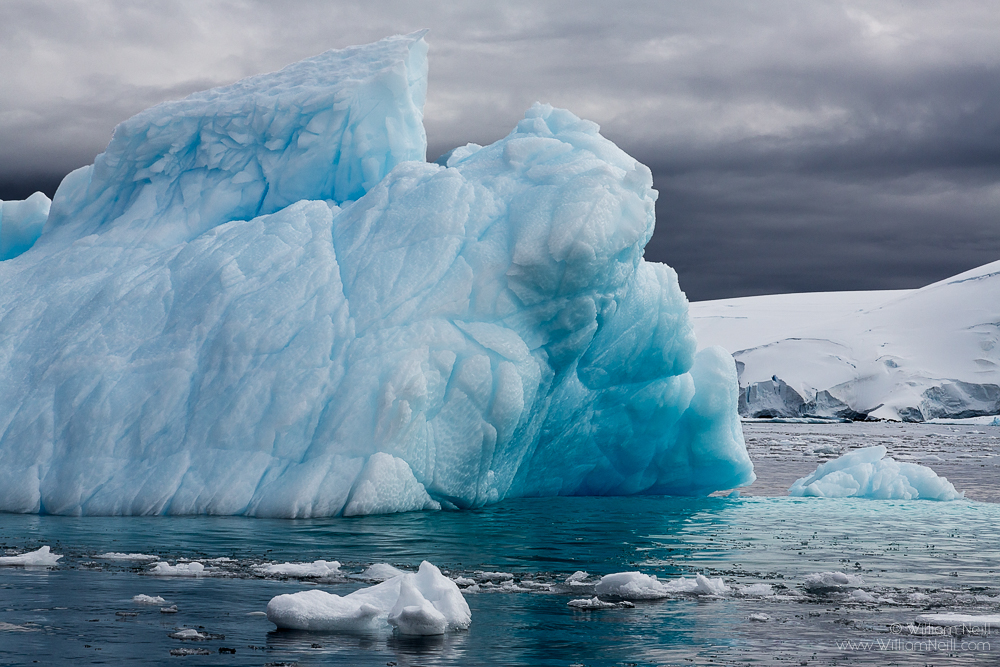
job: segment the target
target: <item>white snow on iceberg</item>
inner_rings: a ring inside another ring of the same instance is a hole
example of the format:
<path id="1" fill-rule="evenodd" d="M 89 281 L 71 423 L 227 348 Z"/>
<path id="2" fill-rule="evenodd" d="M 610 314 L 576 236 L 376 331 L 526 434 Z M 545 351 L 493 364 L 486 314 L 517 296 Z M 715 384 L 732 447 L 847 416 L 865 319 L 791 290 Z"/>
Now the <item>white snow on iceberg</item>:
<path id="1" fill-rule="evenodd" d="M 955 500 L 965 497 L 946 478 L 940 477 L 930 468 L 915 463 L 900 463 L 886 456 L 887 450 L 883 445 L 879 445 L 850 452 L 834 460 L 821 464 L 812 475 L 797 480 L 789 490 L 789 496 L 834 497 L 853 497 L 879 499 L 896 499 Z"/>
<path id="2" fill-rule="evenodd" d="M 417 33 L 312 58 L 282 70 L 152 108 L 123 123 L 94 165 L 69 174 L 56 193 L 43 233 L 29 250 L 0 264 L 0 382 L 18 389 L 0 393 L 0 510 L 65 514 L 232 514 L 301 517 L 479 506 L 508 497 L 583 494 L 699 494 L 749 484 L 754 478 L 737 415 L 736 369 L 720 347 L 697 351 L 684 297 L 672 268 L 641 259 L 655 221 L 651 173 L 573 113 L 535 105 L 509 136 L 493 145 L 453 151 L 443 164 L 426 164 L 422 112 L 426 83 L 426 44 Z"/>
<path id="3" fill-rule="evenodd" d="M 276 596 L 267 605 L 267 618 L 279 628 L 327 632 L 360 633 L 383 632 L 395 627 L 400 634 L 413 635 L 438 635 L 450 630 L 467 629 L 471 622 L 471 611 L 457 585 L 430 563 L 424 560 L 417 573 L 399 575 L 379 584 L 342 596 L 319 590 L 312 590 Z"/>

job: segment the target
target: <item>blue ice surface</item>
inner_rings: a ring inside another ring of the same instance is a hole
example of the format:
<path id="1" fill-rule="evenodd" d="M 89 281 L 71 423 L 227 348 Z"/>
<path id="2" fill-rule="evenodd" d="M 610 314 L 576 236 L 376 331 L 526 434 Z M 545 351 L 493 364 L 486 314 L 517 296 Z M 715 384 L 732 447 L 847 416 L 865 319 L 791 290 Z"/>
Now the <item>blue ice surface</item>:
<path id="1" fill-rule="evenodd" d="M 38 240 L 49 213 L 51 202 L 42 192 L 36 192 L 25 200 L 0 202 L 0 261 L 14 258 L 27 250 Z"/>
<path id="2" fill-rule="evenodd" d="M 487 147 L 463 146 L 437 164 L 426 163 L 422 120 L 427 64 L 423 32 L 313 57 L 279 71 L 154 107 L 123 123 L 95 164 L 68 174 L 56 194 L 43 233 L 31 249 L 0 264 L 0 475 L 0 510 L 62 514 L 239 514 L 276 517 L 353 515 L 451 507 L 475 507 L 516 496 L 643 494 L 699 495 L 748 484 L 754 479 L 737 413 L 737 379 L 732 359 L 721 347 L 697 351 L 685 297 L 673 269 L 641 258 L 655 222 L 651 172 L 600 135 L 598 125 L 546 105 L 534 105 L 509 136 Z"/>
<path id="3" fill-rule="evenodd" d="M 808 497 L 851 497 L 890 500 L 957 500 L 965 497 L 947 479 L 939 476 L 929 467 L 913 463 L 897 462 L 891 457 L 886 457 L 887 449 L 883 444 L 852 451 L 834 460 L 821 464 L 813 474 L 797 480 L 789 490 L 789 496 Z"/>

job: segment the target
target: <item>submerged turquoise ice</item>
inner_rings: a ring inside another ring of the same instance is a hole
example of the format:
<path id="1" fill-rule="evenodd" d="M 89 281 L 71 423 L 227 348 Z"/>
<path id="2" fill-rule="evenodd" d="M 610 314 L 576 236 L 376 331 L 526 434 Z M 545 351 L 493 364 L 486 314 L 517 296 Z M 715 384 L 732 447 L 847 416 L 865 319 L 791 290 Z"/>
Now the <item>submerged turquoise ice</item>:
<path id="1" fill-rule="evenodd" d="M 429 165 L 422 120 L 427 64 L 423 32 L 318 56 L 282 70 L 149 109 L 119 126 L 106 152 L 62 181 L 38 242 L 0 267 L 0 510 L 68 514 L 236 514 L 295 517 L 367 514 L 447 507 L 476 507 L 512 496 L 659 494 L 697 495 L 748 484 L 754 479 L 737 414 L 737 380 L 732 358 L 719 347 L 697 351 L 684 295 L 671 268 L 641 258 L 655 222 L 651 172 L 601 136 L 596 125 L 546 105 L 535 105 L 507 138 L 483 148 L 470 144 Z"/>

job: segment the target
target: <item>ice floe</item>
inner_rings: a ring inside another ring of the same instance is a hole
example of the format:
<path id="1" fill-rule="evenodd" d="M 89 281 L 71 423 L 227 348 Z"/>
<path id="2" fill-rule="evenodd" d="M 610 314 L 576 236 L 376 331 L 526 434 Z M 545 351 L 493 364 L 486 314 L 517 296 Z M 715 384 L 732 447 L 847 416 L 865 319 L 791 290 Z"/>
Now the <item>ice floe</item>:
<path id="1" fill-rule="evenodd" d="M 610 595 L 629 600 L 648 600 L 664 598 L 679 594 L 710 595 L 723 595 L 731 590 L 721 578 L 711 579 L 699 573 L 693 579 L 683 578 L 661 581 L 654 575 L 648 575 L 638 572 L 622 572 L 603 576 L 595 587 L 595 592 L 600 595 Z"/>
<path id="2" fill-rule="evenodd" d="M 806 576 L 803 585 L 806 590 L 811 593 L 818 594 L 847 591 L 861 587 L 864 583 L 863 578 L 859 575 L 846 574 L 842 572 L 828 572 L 813 573 Z"/>
<path id="3" fill-rule="evenodd" d="M 429 635 L 440 634 L 448 630 L 465 629 L 471 622 L 471 612 L 458 586 L 431 563 L 424 561 L 417 572 L 399 575 L 381 583 L 341 596 L 319 590 L 312 590 L 276 596 L 267 604 L 267 618 L 280 628 L 291 629 L 351 633 L 363 633 L 385 631 L 393 627 L 401 634 Z"/>
<path id="4" fill-rule="evenodd" d="M 964 498 L 946 478 L 940 477 L 930 468 L 914 463 L 900 463 L 886 456 L 887 450 L 883 444 L 852 451 L 834 460 L 821 464 L 813 474 L 797 480 L 789 489 L 789 496 L 830 497 L 855 497 L 877 499 L 894 499 L 954 500 Z"/>
<path id="5" fill-rule="evenodd" d="M 162 605 L 166 603 L 165 599 L 159 596 L 151 596 L 143 594 L 140 594 L 133 596 L 132 601 L 137 604 L 152 605 Z"/>
<path id="6" fill-rule="evenodd" d="M 973 630 L 985 630 L 1000 629 L 1000 614 L 989 614 L 983 615 L 947 612 L 918 615 L 915 620 L 919 624 L 946 627 L 954 627 L 959 626 Z"/>
<path id="7" fill-rule="evenodd" d="M 340 576 L 340 561 L 317 560 L 310 563 L 296 563 L 286 562 L 281 564 L 259 565 L 252 567 L 255 572 L 264 576 L 295 578 L 326 578 Z"/>
<path id="8" fill-rule="evenodd" d="M 13 556 L 6 556 L 0 557 L 0 566 L 56 566 L 58 560 L 64 556 L 51 553 L 50 546 L 43 546 L 37 550 Z"/>
<path id="9" fill-rule="evenodd" d="M 205 567 L 202 563 L 196 561 L 188 563 L 179 563 L 173 566 L 166 562 L 158 562 L 153 565 L 148 574 L 166 577 L 197 577 L 204 576 L 208 574 Z"/>
<path id="10" fill-rule="evenodd" d="M 634 608 L 634 604 L 628 601 L 614 602 L 616 603 L 602 601 L 596 596 L 589 598 L 575 599 L 568 602 L 566 606 L 584 610 L 598 610 L 620 608 Z"/>

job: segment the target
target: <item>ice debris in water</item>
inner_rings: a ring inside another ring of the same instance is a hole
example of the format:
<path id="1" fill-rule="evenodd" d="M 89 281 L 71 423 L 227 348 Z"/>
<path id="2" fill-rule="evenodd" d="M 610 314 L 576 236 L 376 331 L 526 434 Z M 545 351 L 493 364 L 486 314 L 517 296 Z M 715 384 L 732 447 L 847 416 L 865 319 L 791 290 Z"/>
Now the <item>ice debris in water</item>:
<path id="1" fill-rule="evenodd" d="M 159 596 L 151 596 L 143 594 L 140 594 L 133 596 L 132 601 L 138 604 L 161 605 L 166 603 L 165 599 Z"/>
<path id="2" fill-rule="evenodd" d="M 938 476 L 931 468 L 913 463 L 900 463 L 886 456 L 887 450 L 883 444 L 852 451 L 834 460 L 821 464 L 812 475 L 796 480 L 789 490 L 789 496 L 836 497 L 853 497 L 877 499 L 919 499 L 948 501 L 964 498 L 964 492 L 959 493 L 946 478 Z"/>
<path id="3" fill-rule="evenodd" d="M 589 598 L 575 599 L 568 602 L 567 606 L 585 610 L 598 610 L 618 608 L 634 608 L 634 604 L 628 601 L 623 601 L 614 603 L 602 601 L 596 596 Z"/>
<path id="4" fill-rule="evenodd" d="M 349 575 L 349 578 L 371 581 L 381 582 L 406 573 L 405 572 L 387 563 L 375 563 L 370 566 L 360 573 Z M 470 580 L 469 583 L 475 583 Z"/>
<path id="5" fill-rule="evenodd" d="M 106 552 L 101 554 L 95 555 L 94 558 L 105 560 L 124 561 L 141 561 L 158 560 L 159 556 L 137 553 Z"/>
<path id="6" fill-rule="evenodd" d="M 866 591 L 859 589 L 853 589 L 847 598 L 853 601 L 865 603 L 874 603 L 879 601 L 878 597 Z"/>
<path id="7" fill-rule="evenodd" d="M 417 572 L 398 575 L 382 583 L 342 596 L 319 590 L 312 590 L 276 596 L 267 605 L 267 618 L 279 628 L 316 631 L 359 633 L 386 631 L 393 626 L 400 634 L 415 635 L 438 635 L 446 631 L 467 628 L 471 621 L 471 612 L 458 586 L 431 563 L 424 561 Z"/>
<path id="8" fill-rule="evenodd" d="M 201 562 L 179 563 L 172 566 L 166 562 L 156 562 L 149 571 L 150 574 L 158 576 L 183 577 L 198 577 L 207 575 L 205 566 Z"/>
<path id="9" fill-rule="evenodd" d="M 740 587 L 738 593 L 743 596 L 756 597 L 765 597 L 774 595 L 773 585 L 761 583 Z"/>
<path id="10" fill-rule="evenodd" d="M 64 556 L 51 553 L 50 546 L 43 546 L 37 550 L 14 556 L 4 556 L 0 557 L 0 566 L 56 566 L 58 560 Z"/>
<path id="11" fill-rule="evenodd" d="M 731 590 L 721 578 L 712 579 L 698 573 L 694 579 L 680 578 L 663 582 L 652 576 L 637 572 L 622 572 L 603 576 L 595 587 L 595 592 L 600 595 L 612 595 L 627 600 L 647 600 L 664 598 L 679 594 L 712 595 L 723 595 Z"/>
<path id="12" fill-rule="evenodd" d="M 952 612 L 925 614 L 916 617 L 916 624 L 950 627 L 964 627 L 969 634 L 977 632 L 981 634 L 984 630 L 1000 629 L 1000 614 L 984 615 L 966 614 Z"/>
<path id="13" fill-rule="evenodd" d="M 811 593 L 826 593 L 844 591 L 857 588 L 864 584 L 863 578 L 859 575 L 846 574 L 842 572 L 823 572 L 806 575 L 804 582 L 804 588 Z"/>
<path id="14" fill-rule="evenodd" d="M 318 560 L 311 563 L 296 563 L 286 562 L 281 564 L 257 565 L 252 568 L 257 573 L 266 576 L 296 578 L 325 578 L 339 576 L 340 561 L 334 561 Z"/>
<path id="15" fill-rule="evenodd" d="M 62 180 L 40 237 L 30 249 L 0 266 L 0 416 L 0 511 L 64 514 L 231 514 L 302 518 L 477 506 L 516 496 L 662 494 L 702 495 L 747 484 L 754 479 L 737 414 L 737 377 L 732 358 L 720 347 L 698 350 L 675 271 L 641 256 L 653 231 L 655 199 L 650 171 L 600 135 L 598 125 L 547 105 L 534 105 L 508 136 L 489 146 L 457 149 L 437 164 L 426 163 L 423 119 L 428 45 L 416 33 L 310 58 L 281 70 L 156 106 L 120 124 L 104 154 Z"/>

